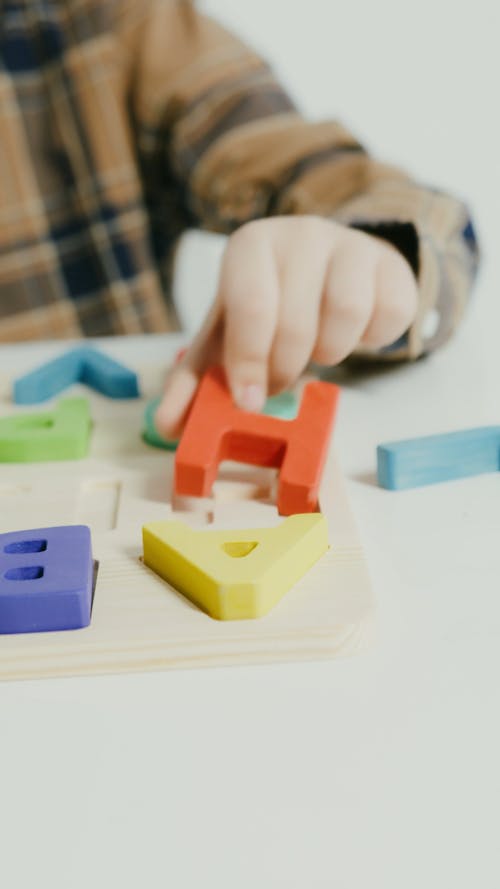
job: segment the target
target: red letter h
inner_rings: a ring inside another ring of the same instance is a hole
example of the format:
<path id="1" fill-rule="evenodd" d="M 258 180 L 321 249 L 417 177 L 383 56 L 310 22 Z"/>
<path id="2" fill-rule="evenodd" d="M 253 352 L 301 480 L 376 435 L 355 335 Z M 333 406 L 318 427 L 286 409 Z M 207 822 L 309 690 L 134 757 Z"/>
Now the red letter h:
<path id="1" fill-rule="evenodd" d="M 212 368 L 205 374 L 195 397 L 175 459 L 175 490 L 178 495 L 205 497 L 209 495 L 221 461 L 228 459 L 260 466 L 280 468 L 277 504 L 280 515 L 312 512 L 317 509 L 319 484 L 327 455 L 340 389 L 332 384 L 314 381 L 305 386 L 299 413 L 294 420 L 285 420 L 270 416 L 242 411 L 234 405 L 221 368 Z"/>

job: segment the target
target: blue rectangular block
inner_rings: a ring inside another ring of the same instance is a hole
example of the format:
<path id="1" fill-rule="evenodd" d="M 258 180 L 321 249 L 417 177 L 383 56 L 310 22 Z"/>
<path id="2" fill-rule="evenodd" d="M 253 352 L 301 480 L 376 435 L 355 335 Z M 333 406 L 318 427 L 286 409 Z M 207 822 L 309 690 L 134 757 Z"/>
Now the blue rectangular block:
<path id="1" fill-rule="evenodd" d="M 94 570 L 91 546 L 90 529 L 86 526 L 62 526 L 11 532 L 0 536 L 0 634 L 26 633 L 75 629 L 85 627 L 90 623 Z"/>
<path id="2" fill-rule="evenodd" d="M 377 449 L 377 470 L 379 486 L 392 490 L 412 488 L 500 470 L 500 427 L 481 427 L 379 445 Z"/>

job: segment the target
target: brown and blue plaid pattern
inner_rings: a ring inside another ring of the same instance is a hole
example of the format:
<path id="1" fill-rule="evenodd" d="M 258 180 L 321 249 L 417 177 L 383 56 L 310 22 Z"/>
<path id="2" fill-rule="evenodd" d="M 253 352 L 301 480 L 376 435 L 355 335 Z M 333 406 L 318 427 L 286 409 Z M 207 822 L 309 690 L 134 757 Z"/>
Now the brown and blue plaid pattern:
<path id="1" fill-rule="evenodd" d="M 279 213 L 320 213 L 391 240 L 409 260 L 419 278 L 421 297 L 420 317 L 404 339 L 386 352 L 387 357 L 415 357 L 444 341 L 457 325 L 466 303 L 477 262 L 476 238 L 463 203 L 415 184 L 405 175 L 372 159 L 348 131 L 335 122 L 309 123 L 302 118 L 261 58 L 214 22 L 198 14 L 189 4 L 172 0 L 4 0 L 0 5 L 0 341 L 165 331 L 177 326 L 170 296 L 172 254 L 180 233 L 192 225 L 228 233 L 248 219 Z M 427 342 L 421 332 L 423 318 L 433 308 L 439 312 L 438 332 Z"/>

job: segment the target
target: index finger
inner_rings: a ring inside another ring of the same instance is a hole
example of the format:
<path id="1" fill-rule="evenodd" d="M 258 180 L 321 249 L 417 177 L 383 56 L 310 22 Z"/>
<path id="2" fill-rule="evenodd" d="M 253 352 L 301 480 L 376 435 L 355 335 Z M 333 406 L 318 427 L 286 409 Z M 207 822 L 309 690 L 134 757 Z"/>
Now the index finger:
<path id="1" fill-rule="evenodd" d="M 236 404 L 244 410 L 260 411 L 267 397 L 270 354 L 277 326 L 280 291 L 278 275 L 271 244 L 260 233 L 247 231 L 240 237 L 236 234 L 230 242 L 222 265 L 219 288 L 219 295 L 223 309 L 223 361 L 229 385 Z"/>

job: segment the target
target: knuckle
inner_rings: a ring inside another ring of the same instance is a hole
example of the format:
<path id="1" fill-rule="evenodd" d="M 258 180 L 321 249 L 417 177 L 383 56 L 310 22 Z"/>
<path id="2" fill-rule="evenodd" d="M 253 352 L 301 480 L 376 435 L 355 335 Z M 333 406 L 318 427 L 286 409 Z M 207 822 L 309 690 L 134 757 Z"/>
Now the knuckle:
<path id="1" fill-rule="evenodd" d="M 284 353 L 281 349 L 271 357 L 270 368 L 270 383 L 273 391 L 281 391 L 287 388 L 295 382 L 306 365 L 309 355 L 301 357 L 302 352 L 292 356 L 288 353 Z"/>
<path id="2" fill-rule="evenodd" d="M 369 325 L 363 337 L 365 343 L 375 348 L 380 348 L 389 345 L 399 338 L 410 326 L 414 319 L 416 303 L 409 302 L 393 299 L 377 311 Z"/>
<path id="3" fill-rule="evenodd" d="M 305 331 L 297 321 L 294 322 L 287 321 L 280 322 L 277 337 L 279 341 L 280 348 L 285 349 L 293 354 L 295 351 L 302 350 L 306 339 Z"/>
<path id="4" fill-rule="evenodd" d="M 266 220 L 258 219 L 256 220 L 252 220 L 243 224 L 230 235 L 228 242 L 228 248 L 230 249 L 231 245 L 239 245 L 260 236 L 262 231 L 262 224 Z"/>
<path id="5" fill-rule="evenodd" d="M 251 296 L 242 293 L 238 294 L 234 293 L 227 306 L 226 331 L 229 339 L 235 339 L 239 342 L 243 341 L 267 339 L 267 334 L 275 325 L 273 303 L 263 295 Z"/>
<path id="6" fill-rule="evenodd" d="M 257 324 L 262 324 L 272 317 L 272 311 L 270 301 L 265 299 L 264 295 L 256 295 L 249 299 L 245 300 L 239 305 L 240 323 Z"/>
<path id="7" fill-rule="evenodd" d="M 272 392 L 279 392 L 284 390 L 294 383 L 298 373 L 295 376 L 291 371 L 284 368 L 273 368 L 270 378 L 270 385 Z"/>
<path id="8" fill-rule="evenodd" d="M 225 344 L 224 355 L 225 361 L 232 365 L 241 368 L 255 368 L 262 365 L 265 361 L 267 357 L 267 350 L 265 345 L 262 341 L 248 340 L 240 341 L 236 343 L 229 341 Z"/>
<path id="9" fill-rule="evenodd" d="M 367 313 L 367 306 L 358 300 L 337 298 L 330 310 L 330 316 L 327 320 L 328 327 L 332 328 L 339 327 L 349 329 L 362 327 L 368 320 Z"/>
<path id="10" fill-rule="evenodd" d="M 341 328 L 337 325 L 326 325 L 318 337 L 311 356 L 313 361 L 319 364 L 326 365 L 335 365 L 339 363 L 350 353 L 357 343 L 361 335 L 361 331 L 358 335 L 348 328 Z"/>
<path id="11" fill-rule="evenodd" d="M 308 213 L 294 218 L 294 223 L 299 231 L 307 234 L 316 235 L 318 232 L 335 227 L 335 224 L 321 216 Z"/>
<path id="12" fill-rule="evenodd" d="M 387 321 L 387 333 L 386 337 L 389 336 L 391 340 L 396 336 L 398 336 L 404 332 L 408 327 L 413 319 L 413 311 L 410 310 L 408 306 L 398 305 L 394 305 L 391 309 Z"/>
<path id="13" fill-rule="evenodd" d="M 251 384 L 262 384 L 264 388 L 266 387 L 267 373 L 267 367 L 265 362 L 256 362 L 248 360 L 242 360 L 226 368 L 228 376 L 233 385 L 253 383 Z"/>
<path id="14" fill-rule="evenodd" d="M 335 363 L 336 354 L 334 349 L 326 344 L 320 343 L 313 349 L 312 359 L 317 363 L 326 365 Z"/>
<path id="15" fill-rule="evenodd" d="M 316 346 L 313 352 L 312 357 L 313 361 L 322 365 L 334 365 L 340 362 L 345 356 L 345 350 L 341 349 L 339 344 L 320 342 Z"/>
<path id="16" fill-rule="evenodd" d="M 292 238 L 292 242 L 299 251 L 305 247 L 310 250 L 319 251 L 322 253 L 331 248 L 337 235 L 335 224 L 329 220 L 316 216 L 311 215 L 298 217 L 290 220 L 290 233 Z"/>

